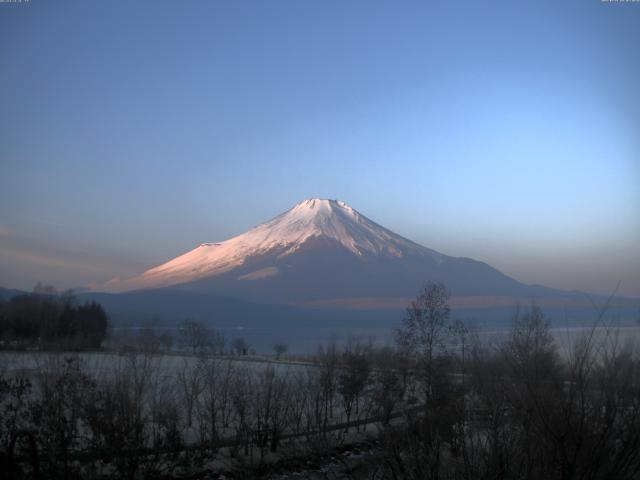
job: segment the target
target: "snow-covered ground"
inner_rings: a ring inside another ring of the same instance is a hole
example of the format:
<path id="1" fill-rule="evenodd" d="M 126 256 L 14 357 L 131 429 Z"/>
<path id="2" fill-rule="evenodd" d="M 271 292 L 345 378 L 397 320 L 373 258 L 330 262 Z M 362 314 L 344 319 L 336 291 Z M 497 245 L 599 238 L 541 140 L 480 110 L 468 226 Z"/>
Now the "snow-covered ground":
<path id="1" fill-rule="evenodd" d="M 98 377 L 107 376 L 130 364 L 135 360 L 141 366 L 143 362 L 146 368 L 150 368 L 161 377 L 167 379 L 175 378 L 186 369 L 195 368 L 198 363 L 202 361 L 201 357 L 185 354 L 158 355 L 130 354 L 121 354 L 109 352 L 87 352 L 83 353 L 63 352 L 46 352 L 32 351 L 22 352 L 2 351 L 0 355 L 0 374 L 34 377 L 40 373 L 45 372 L 70 358 L 79 358 L 84 371 Z M 275 368 L 278 373 L 287 374 L 291 371 L 305 367 L 302 363 L 282 361 L 280 363 L 264 357 L 242 357 L 227 356 L 223 357 L 208 357 L 207 362 L 213 362 L 239 370 L 250 370 L 256 372 L 269 368 Z"/>

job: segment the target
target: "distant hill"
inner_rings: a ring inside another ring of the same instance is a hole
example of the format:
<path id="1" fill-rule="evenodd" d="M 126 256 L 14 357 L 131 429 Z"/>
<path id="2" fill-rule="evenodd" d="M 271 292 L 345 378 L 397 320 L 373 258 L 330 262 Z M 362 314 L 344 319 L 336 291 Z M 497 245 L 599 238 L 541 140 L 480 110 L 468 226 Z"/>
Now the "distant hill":
<path id="1" fill-rule="evenodd" d="M 167 289 L 151 289 L 119 294 L 101 293 L 83 293 L 78 295 L 79 300 L 94 300 L 103 305 L 116 324 L 123 325 L 139 325 L 152 320 L 160 324 L 173 325 L 187 318 L 196 319 L 215 326 L 244 326 L 251 325 L 272 326 L 320 324 L 329 327 L 336 322 L 341 323 L 352 321 L 378 322 L 387 320 L 392 321 L 401 317 L 402 310 L 356 311 L 348 309 L 318 309 L 278 305 L 267 305 L 214 295 L 195 292 Z"/>
<path id="2" fill-rule="evenodd" d="M 14 296 L 24 294 L 28 292 L 22 291 L 22 290 L 0 287 L 0 299 L 6 300 Z"/>

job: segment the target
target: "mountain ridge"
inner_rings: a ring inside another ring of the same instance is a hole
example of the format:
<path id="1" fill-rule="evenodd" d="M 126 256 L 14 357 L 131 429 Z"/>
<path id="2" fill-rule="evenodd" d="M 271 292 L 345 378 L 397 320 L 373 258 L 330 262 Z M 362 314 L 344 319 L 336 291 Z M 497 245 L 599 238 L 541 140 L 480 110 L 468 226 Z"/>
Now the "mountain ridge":
<path id="1" fill-rule="evenodd" d="M 275 254 L 279 260 L 296 253 L 306 242 L 322 239 L 336 243 L 359 257 L 371 256 L 402 257 L 409 255 L 431 256 L 436 262 L 442 261 L 445 256 L 400 236 L 372 221 L 342 201 L 336 200 L 313 198 L 298 203 L 292 208 L 246 232 L 221 242 L 206 242 L 179 256 L 129 279 L 113 279 L 104 285 L 103 291 L 118 292 L 147 288 L 167 287 L 225 273 L 246 263 L 248 258 Z M 244 276 L 245 280 L 256 278 Z"/>
<path id="2" fill-rule="evenodd" d="M 386 303 L 396 305 L 413 296 L 426 281 L 444 282 L 455 296 L 485 305 L 492 297 L 504 305 L 506 298 L 552 298 L 571 297 L 573 303 L 579 294 L 537 285 L 525 285 L 483 262 L 468 258 L 448 256 L 404 238 L 371 220 L 341 200 L 313 198 L 298 203 L 294 207 L 243 233 L 224 241 L 203 243 L 185 253 L 129 279 L 115 279 L 93 290 L 115 293 L 166 288 L 219 295 L 266 304 L 283 304 L 309 306 L 334 306 L 360 308 L 364 305 L 380 305 Z"/>

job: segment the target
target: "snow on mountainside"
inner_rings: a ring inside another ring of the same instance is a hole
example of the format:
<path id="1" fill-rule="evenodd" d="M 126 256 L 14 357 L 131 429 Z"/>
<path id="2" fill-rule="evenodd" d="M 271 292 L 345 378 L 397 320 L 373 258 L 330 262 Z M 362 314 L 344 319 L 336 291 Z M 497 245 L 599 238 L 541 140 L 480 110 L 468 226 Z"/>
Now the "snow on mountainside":
<path id="1" fill-rule="evenodd" d="M 140 295 L 156 305 L 158 298 L 164 298 L 164 304 L 178 302 L 171 308 L 186 312 L 208 299 L 223 298 L 246 301 L 252 304 L 291 305 L 308 308 L 380 310 L 402 309 L 427 281 L 442 282 L 451 290 L 456 306 L 481 308 L 529 303 L 533 298 L 538 304 L 559 307 L 583 306 L 587 300 L 578 292 L 565 292 L 541 286 L 523 284 L 485 263 L 468 258 L 447 256 L 412 242 L 371 221 L 342 201 L 310 198 L 275 218 L 231 239 L 218 243 L 205 243 L 186 253 L 130 279 L 115 279 L 103 285 L 93 287 L 93 292 L 125 293 L 122 302 Z M 218 310 L 210 315 L 229 318 L 229 314 Z"/>
<path id="2" fill-rule="evenodd" d="M 338 245 L 357 257 L 373 257 L 391 259 L 401 259 L 409 257 L 427 257 L 436 264 L 443 262 L 447 257 L 408 240 L 373 222 L 342 201 L 323 199 L 310 199 L 301 202 L 289 210 L 271 220 L 256 227 L 243 234 L 220 243 L 204 243 L 192 250 L 168 262 L 153 268 L 136 277 L 124 280 L 114 279 L 97 290 L 117 292 L 141 289 L 164 287 L 187 283 L 224 274 L 244 265 L 248 260 L 266 256 L 273 256 L 280 261 L 297 252 L 304 246 L 320 240 Z M 276 266 L 268 266 L 261 269 L 243 274 L 237 278 L 243 280 L 258 280 L 276 275 L 280 272 Z"/>

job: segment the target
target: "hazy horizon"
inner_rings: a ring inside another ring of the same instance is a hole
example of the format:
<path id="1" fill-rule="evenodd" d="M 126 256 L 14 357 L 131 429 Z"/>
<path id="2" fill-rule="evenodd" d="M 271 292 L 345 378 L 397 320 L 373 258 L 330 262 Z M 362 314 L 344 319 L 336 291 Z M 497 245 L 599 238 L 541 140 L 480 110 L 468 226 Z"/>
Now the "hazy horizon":
<path id="1" fill-rule="evenodd" d="M 108 4 L 34 1 L 0 5 L 0 286 L 29 289 L 39 281 L 65 288 L 134 275 L 205 243 L 230 239 L 311 197 L 337 198 L 401 236 L 445 254 L 481 260 L 521 282 L 610 295 L 620 281 L 619 295 L 640 297 L 640 56 L 640 9 L 637 4 L 600 2 L 470 3 L 395 3 L 201 2 Z"/>

